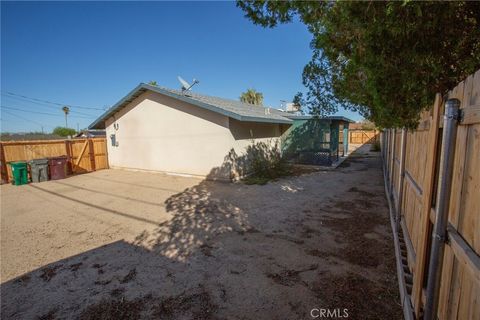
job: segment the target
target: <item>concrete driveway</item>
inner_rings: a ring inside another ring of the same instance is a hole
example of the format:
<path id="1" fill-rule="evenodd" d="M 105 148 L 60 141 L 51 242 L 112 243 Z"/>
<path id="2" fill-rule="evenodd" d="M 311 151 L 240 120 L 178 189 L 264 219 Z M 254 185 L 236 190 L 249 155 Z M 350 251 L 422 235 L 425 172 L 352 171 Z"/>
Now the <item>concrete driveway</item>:
<path id="1" fill-rule="evenodd" d="M 360 149 L 335 170 L 282 179 L 264 186 L 254 186 L 210 182 L 189 178 L 119 170 L 105 170 L 61 180 L 23 186 L 1 186 L 1 263 L 2 319 L 65 318 L 96 319 L 310 319 L 312 309 L 346 310 L 351 318 L 392 319 L 401 317 L 395 270 L 394 254 L 378 154 L 368 152 L 368 146 Z"/>

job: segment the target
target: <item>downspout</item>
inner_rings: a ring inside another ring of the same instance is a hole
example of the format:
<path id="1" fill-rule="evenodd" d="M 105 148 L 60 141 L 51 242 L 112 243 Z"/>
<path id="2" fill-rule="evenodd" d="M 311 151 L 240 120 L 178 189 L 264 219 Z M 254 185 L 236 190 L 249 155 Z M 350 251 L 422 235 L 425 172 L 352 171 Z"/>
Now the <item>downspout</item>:
<path id="1" fill-rule="evenodd" d="M 437 192 L 435 224 L 432 235 L 432 247 L 430 255 L 425 310 L 424 320 L 432 320 L 437 319 L 437 313 L 439 297 L 439 293 L 442 271 L 445 245 L 447 238 L 447 228 L 449 208 L 455 151 L 457 127 L 459 119 L 459 113 L 460 101 L 457 99 L 449 99 L 445 104 L 445 111 L 443 133 L 443 141 L 440 164 L 440 179 Z"/>

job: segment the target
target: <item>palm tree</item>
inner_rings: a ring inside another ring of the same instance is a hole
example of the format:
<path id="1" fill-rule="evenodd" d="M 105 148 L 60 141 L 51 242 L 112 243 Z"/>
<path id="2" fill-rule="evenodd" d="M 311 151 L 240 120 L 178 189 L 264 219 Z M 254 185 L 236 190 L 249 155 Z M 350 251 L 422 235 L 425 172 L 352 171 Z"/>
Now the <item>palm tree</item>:
<path id="1" fill-rule="evenodd" d="M 69 114 L 70 110 L 68 106 L 64 106 L 62 109 L 62 110 L 65 114 L 65 127 L 68 128 L 67 115 Z"/>
<path id="2" fill-rule="evenodd" d="M 263 103 L 263 94 L 259 92 L 258 92 L 254 89 L 248 89 L 247 91 L 242 93 L 240 97 L 240 101 L 247 103 L 261 106 Z"/>
<path id="3" fill-rule="evenodd" d="M 152 80 L 148 82 L 148 84 L 154 86 L 158 86 L 157 82 L 153 80 Z"/>

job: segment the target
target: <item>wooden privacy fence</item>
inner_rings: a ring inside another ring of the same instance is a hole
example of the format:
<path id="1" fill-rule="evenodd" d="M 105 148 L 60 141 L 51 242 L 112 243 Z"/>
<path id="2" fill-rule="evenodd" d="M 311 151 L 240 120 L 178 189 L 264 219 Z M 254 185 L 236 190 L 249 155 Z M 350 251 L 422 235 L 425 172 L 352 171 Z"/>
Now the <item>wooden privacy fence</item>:
<path id="1" fill-rule="evenodd" d="M 394 217 L 393 222 L 401 296 L 406 318 L 445 319 L 480 319 L 480 97 L 480 69 L 443 97 L 438 93 L 432 109 L 422 115 L 420 123 L 416 130 L 394 129 L 384 130 L 381 136 L 382 152 L 387 193 Z M 448 99 L 458 99 L 460 103 L 459 113 L 449 106 L 449 114 L 445 116 L 445 103 Z M 442 228 L 442 220 L 446 222 L 446 230 Z M 437 278 L 440 285 L 435 286 Z M 436 254 L 438 248 L 444 248 Z"/>
<path id="2" fill-rule="evenodd" d="M 7 182 L 12 180 L 11 167 L 6 164 L 12 161 L 28 161 L 34 159 L 61 156 L 68 156 L 68 173 L 75 173 L 89 172 L 97 170 L 108 168 L 107 147 L 105 138 L 94 138 L 92 139 L 52 140 L 24 141 L 4 141 L 0 142 L 1 170 L 1 178 L 2 182 Z"/>
<path id="3" fill-rule="evenodd" d="M 352 129 L 349 129 L 349 143 L 352 144 L 361 144 L 374 143 L 378 141 L 379 139 L 379 131 L 375 130 Z"/>

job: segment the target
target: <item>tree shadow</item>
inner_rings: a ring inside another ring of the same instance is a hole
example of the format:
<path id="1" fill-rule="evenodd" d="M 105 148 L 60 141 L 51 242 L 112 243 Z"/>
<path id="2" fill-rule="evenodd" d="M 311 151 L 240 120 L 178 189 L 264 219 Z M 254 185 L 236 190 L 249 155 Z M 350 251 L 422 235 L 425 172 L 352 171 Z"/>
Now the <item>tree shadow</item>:
<path id="1" fill-rule="evenodd" d="M 154 218 L 146 219 L 147 215 L 134 216 L 135 212 L 114 210 L 107 205 L 94 204 L 89 201 L 36 186 L 31 187 L 57 197 L 71 201 L 71 205 L 84 205 L 93 209 L 142 222 L 143 231 L 134 235 L 132 241 L 116 241 L 49 264 L 1 284 L 2 299 L 1 314 L 3 319 L 48 318 L 82 318 L 85 312 L 100 312 L 94 317 L 83 317 L 89 319 L 102 318 L 103 312 L 111 312 L 110 307 L 116 310 L 125 307 L 130 310 L 140 304 L 142 312 L 152 312 L 148 315 L 134 314 L 134 318 L 154 318 L 156 312 L 171 313 L 165 318 L 206 318 L 198 315 L 199 306 L 207 302 L 213 306 L 208 310 L 214 310 L 214 303 L 224 303 L 225 288 L 221 282 L 206 278 L 205 273 L 212 274 L 218 266 L 234 276 L 243 272 L 249 264 L 256 267 L 260 258 L 248 255 L 216 261 L 217 249 L 226 247 L 230 250 L 246 250 L 235 247 L 243 242 L 246 235 L 264 238 L 262 231 L 255 229 L 249 215 L 252 206 L 245 193 L 238 193 L 242 186 L 204 179 L 197 184 L 165 199 L 162 205 L 149 206 L 154 212 L 171 215 L 166 222 L 156 223 Z M 218 177 L 218 172 L 227 173 L 230 179 L 247 174 L 249 164 L 254 157 L 263 156 L 269 150 L 266 143 L 257 148 L 247 147 L 244 154 L 239 155 L 232 149 L 226 156 L 222 165 L 212 170 L 211 174 Z M 286 242 L 285 246 L 300 246 L 304 241 L 285 235 L 268 234 L 265 239 L 279 239 Z M 121 199 L 112 191 L 106 192 L 102 191 L 102 195 L 114 202 Z M 137 198 L 127 197 L 122 199 L 141 204 L 152 204 Z M 257 276 L 269 286 L 268 277 L 263 273 Z M 233 278 L 226 280 L 231 288 L 238 283 Z M 78 187 L 83 191 L 96 191 L 85 187 Z M 257 242 L 252 242 L 247 248 L 255 247 Z M 132 188 L 143 188 L 132 184 Z M 293 194 L 291 189 L 283 191 Z M 169 302 L 175 309 L 168 307 Z"/>
<path id="2" fill-rule="evenodd" d="M 248 169 L 248 161 L 247 156 L 240 155 L 232 148 L 227 154 L 224 158 L 223 162 L 220 166 L 212 168 L 209 173 L 206 177 L 207 180 L 216 181 L 220 181 L 229 182 L 237 180 L 241 177 L 246 176 Z"/>
<path id="3" fill-rule="evenodd" d="M 169 197 L 164 203 L 167 212 L 171 215 L 171 219 L 162 223 L 152 232 L 145 231 L 136 237 L 134 243 L 148 248 L 154 252 L 179 261 L 185 261 L 198 250 L 207 249 L 211 240 L 224 233 L 245 231 L 248 227 L 248 216 L 241 208 L 224 199 L 220 191 L 226 186 L 220 182 L 204 180 L 197 185 Z"/>
<path id="4" fill-rule="evenodd" d="M 272 169 L 271 165 L 279 162 L 281 157 L 281 151 L 279 147 L 279 141 L 275 139 L 268 139 L 270 140 L 256 142 L 253 140 L 240 155 L 232 148 L 224 158 L 223 163 L 219 166 L 212 169 L 206 177 L 207 180 L 235 181 L 248 176 L 255 170 L 259 172 L 267 172 Z"/>
<path id="5" fill-rule="evenodd" d="M 153 254 L 149 251 L 121 240 L 49 264 L 1 284 L 2 299 L 1 314 L 1 319 L 42 319 L 71 318 L 78 315 L 82 307 L 94 303 L 100 298 L 121 298 L 128 287 L 132 290 L 143 290 L 147 293 L 155 289 L 154 287 L 141 288 L 147 281 L 138 279 L 139 273 L 150 266 L 156 266 L 158 274 L 166 277 L 167 267 L 171 262 L 167 257 Z M 159 282 L 152 277 L 152 283 Z"/>
<path id="6" fill-rule="evenodd" d="M 198 273 L 209 264 L 213 242 L 219 236 L 226 233 L 241 233 L 249 230 L 248 215 L 241 207 L 224 198 L 225 183 L 204 180 L 194 186 L 167 198 L 162 207 L 172 216 L 168 221 L 153 226 L 151 221 L 145 219 L 145 230 L 139 234 L 130 242 L 123 240 L 114 242 L 49 264 L 1 284 L 2 301 L 1 312 L 2 319 L 36 319 L 74 318 L 99 319 L 116 313 L 118 309 L 124 307 L 130 310 L 139 303 L 142 314 L 134 314 L 133 318 L 208 318 L 209 311 L 201 307 L 206 301 L 210 304 L 209 310 L 215 310 L 214 302 L 219 298 L 211 298 L 211 294 L 222 295 L 221 288 L 212 287 L 204 288 L 207 283 Z M 96 209 L 103 210 L 124 217 L 125 213 L 115 211 L 107 207 L 96 206 Z M 77 204 L 80 200 L 60 194 L 54 194 Z M 83 200 L 82 204 L 93 206 Z M 175 306 L 173 310 L 167 304 Z M 93 313 L 85 316 L 86 312 Z"/>

